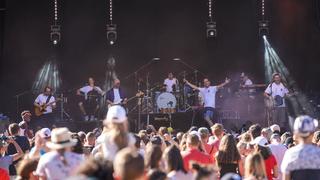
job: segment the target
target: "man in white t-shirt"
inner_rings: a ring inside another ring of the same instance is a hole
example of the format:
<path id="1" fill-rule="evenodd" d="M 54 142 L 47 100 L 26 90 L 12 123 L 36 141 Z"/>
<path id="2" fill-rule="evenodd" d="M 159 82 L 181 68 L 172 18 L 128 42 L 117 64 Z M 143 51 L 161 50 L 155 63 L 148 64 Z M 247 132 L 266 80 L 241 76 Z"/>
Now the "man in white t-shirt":
<path id="1" fill-rule="evenodd" d="M 277 179 L 281 180 L 282 178 L 282 173 L 280 167 L 281 164 L 285 153 L 287 150 L 286 146 L 282 144 L 281 143 L 281 139 L 279 134 L 275 133 L 276 134 L 272 134 L 270 140 L 271 142 L 268 146 L 270 149 L 272 153 L 275 156 L 276 160 L 278 165 L 279 163 L 278 169 L 279 175 Z"/>
<path id="2" fill-rule="evenodd" d="M 55 116 L 54 118 L 53 109 L 57 108 L 56 107 L 56 100 L 54 96 L 52 94 L 52 88 L 48 86 L 46 86 L 43 93 L 42 93 L 36 98 L 34 102 L 34 106 L 38 109 L 39 109 L 42 114 L 38 117 L 37 124 L 37 126 L 43 127 L 47 127 L 51 128 L 52 124 L 54 124 Z M 44 105 L 44 107 L 46 108 L 42 109 Z"/>
<path id="3" fill-rule="evenodd" d="M 169 72 L 171 73 L 168 73 L 168 78 L 165 79 L 163 84 L 165 85 L 166 91 L 167 92 L 172 93 L 174 90 L 175 92 L 178 84 L 178 81 L 175 77 L 174 79 L 173 73 Z"/>
<path id="4" fill-rule="evenodd" d="M 215 98 L 216 92 L 230 82 L 229 78 L 225 80 L 225 82 L 216 86 L 211 86 L 211 83 L 208 78 L 204 78 L 203 82 L 204 86 L 204 87 L 201 88 L 194 85 L 184 79 L 184 82 L 188 85 L 194 89 L 199 90 L 204 100 L 204 119 L 206 120 L 210 127 L 213 126 L 213 117 L 215 106 Z"/>
<path id="5" fill-rule="evenodd" d="M 293 128 L 295 137 L 299 144 L 295 146 L 288 149 L 285 154 L 281 165 L 281 169 L 283 174 L 283 180 L 299 179 L 309 179 L 316 180 L 320 179 L 320 148 L 313 144 L 312 140 L 314 133 L 317 129 L 318 125 L 318 121 L 308 116 L 305 115 L 297 117 L 294 123 L 294 127 Z"/>
<path id="6" fill-rule="evenodd" d="M 120 81 L 119 79 L 115 79 L 114 81 L 113 88 L 110 89 L 106 94 L 106 100 L 109 108 L 110 107 L 116 105 L 126 105 L 127 101 L 127 99 L 125 95 L 120 86 Z"/>
<path id="7" fill-rule="evenodd" d="M 86 121 L 91 120 L 96 120 L 96 113 L 99 108 L 99 106 L 98 101 L 101 96 L 103 93 L 103 92 L 100 87 L 96 86 L 95 87 L 95 82 L 93 78 L 91 76 L 88 80 L 88 85 L 81 88 L 77 90 L 77 95 L 83 96 L 85 98 L 81 98 L 80 102 L 78 103 L 80 110 L 82 113 Z"/>
<path id="8" fill-rule="evenodd" d="M 280 74 L 276 73 L 274 74 L 273 75 L 273 83 L 269 84 L 264 93 L 265 97 L 269 99 L 273 99 L 274 102 L 272 110 L 273 110 L 271 118 L 269 123 L 272 124 L 276 123 L 280 125 L 281 129 L 286 130 L 290 127 L 286 127 L 288 126 L 286 114 L 285 96 L 289 93 L 288 89 L 286 88 L 282 82 Z"/>

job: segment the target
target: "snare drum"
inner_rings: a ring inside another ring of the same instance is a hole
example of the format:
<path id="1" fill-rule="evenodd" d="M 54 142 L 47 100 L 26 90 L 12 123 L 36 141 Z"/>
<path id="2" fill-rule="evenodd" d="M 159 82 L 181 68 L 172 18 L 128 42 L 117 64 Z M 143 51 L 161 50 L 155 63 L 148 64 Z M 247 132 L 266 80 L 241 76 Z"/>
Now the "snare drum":
<path id="1" fill-rule="evenodd" d="M 157 101 L 157 106 L 161 113 L 175 113 L 176 111 L 177 100 L 173 94 L 166 92 L 162 92 L 157 98 L 156 103 Z"/>

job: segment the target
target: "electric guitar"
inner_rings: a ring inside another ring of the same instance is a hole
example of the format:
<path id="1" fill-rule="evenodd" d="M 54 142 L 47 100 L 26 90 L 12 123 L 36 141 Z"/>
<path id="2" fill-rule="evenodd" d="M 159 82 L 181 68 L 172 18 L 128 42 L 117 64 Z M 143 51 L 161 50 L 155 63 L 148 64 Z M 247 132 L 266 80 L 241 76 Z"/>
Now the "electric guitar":
<path id="1" fill-rule="evenodd" d="M 60 98 L 56 98 L 56 100 L 52 102 L 42 104 L 42 105 L 39 106 L 41 107 L 35 106 L 34 110 L 35 114 L 35 116 L 36 116 L 38 117 L 42 115 L 46 112 L 46 108 L 49 106 L 51 106 L 55 103 L 61 100 Z"/>
<path id="2" fill-rule="evenodd" d="M 145 94 L 141 91 L 139 91 L 135 96 L 131 97 L 128 99 L 127 100 L 125 103 L 122 98 L 121 100 L 120 98 L 120 101 L 112 104 L 109 103 L 108 106 L 109 109 L 111 106 L 119 105 L 123 106 L 130 101 L 137 97 L 140 97 L 144 95 Z"/>

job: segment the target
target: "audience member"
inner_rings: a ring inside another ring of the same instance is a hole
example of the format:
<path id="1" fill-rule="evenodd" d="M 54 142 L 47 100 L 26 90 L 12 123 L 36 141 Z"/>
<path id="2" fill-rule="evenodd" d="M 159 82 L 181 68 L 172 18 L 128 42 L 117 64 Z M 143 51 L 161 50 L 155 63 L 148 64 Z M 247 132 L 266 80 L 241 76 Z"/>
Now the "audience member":
<path id="1" fill-rule="evenodd" d="M 259 152 L 262 156 L 264 160 L 266 171 L 266 173 L 268 180 L 273 180 L 273 178 L 277 178 L 278 176 L 278 167 L 277 162 L 275 157 L 271 152 L 270 148 L 266 145 L 268 145 L 268 142 L 266 138 L 261 136 L 256 138 L 255 138 L 253 142 L 251 143 L 255 145 L 255 152 Z"/>
<path id="2" fill-rule="evenodd" d="M 305 116 L 300 116 L 295 119 L 294 126 L 294 133 L 296 136 L 299 144 L 287 150 L 285 154 L 281 165 L 281 169 L 283 174 L 283 180 L 296 179 L 303 179 L 307 178 L 316 179 L 320 179 L 320 148 L 316 146 L 312 143 L 313 136 L 315 131 L 318 126 L 318 121 L 308 116 L 304 115 Z"/>
<path id="3" fill-rule="evenodd" d="M 118 105 L 116 105 L 109 108 L 106 118 L 104 121 L 105 130 L 102 134 L 97 140 L 97 141 L 101 142 L 99 145 L 94 148 L 97 149 L 92 151 L 95 156 L 98 152 L 98 156 L 101 155 L 107 160 L 113 161 L 118 151 L 126 147 L 134 147 L 135 139 L 132 134 L 128 132 L 128 123 L 125 109 Z"/>
<path id="4" fill-rule="evenodd" d="M 230 173 L 236 173 L 242 175 L 243 173 L 243 164 L 241 160 L 241 157 L 236 146 L 236 142 L 234 137 L 230 134 L 227 134 L 222 138 L 220 143 L 219 150 L 216 155 L 216 163 L 220 170 L 220 177 L 223 177 L 225 174 Z"/>
<path id="5" fill-rule="evenodd" d="M 57 128 L 53 130 L 51 136 L 51 142 L 46 142 L 47 146 L 52 150 L 41 156 L 36 170 L 36 174 L 42 179 L 65 179 L 71 175 L 81 163 L 83 160 L 82 156 L 75 153 L 71 152 L 71 148 L 76 145 L 77 141 L 74 139 L 72 139 L 70 131 L 66 128 Z"/>
<path id="6" fill-rule="evenodd" d="M 77 169 L 75 174 L 79 176 L 80 175 L 85 176 L 85 179 L 101 179 L 112 180 L 114 179 L 113 174 L 113 166 L 112 162 L 102 159 L 89 158 L 83 164 L 82 163 L 78 169 Z"/>
<path id="7" fill-rule="evenodd" d="M 282 163 L 283 158 L 285 153 L 287 149 L 286 146 L 280 143 L 281 139 L 280 140 L 280 135 L 276 133 L 271 136 L 271 142 L 268 146 L 270 149 L 272 153 L 275 157 L 278 165 L 279 178 L 277 179 L 281 179 L 282 175 L 280 166 Z"/>
<path id="8" fill-rule="evenodd" d="M 161 170 L 164 168 L 161 166 L 162 152 L 161 146 L 157 145 L 152 145 L 147 147 L 145 155 L 145 167 L 147 170 L 152 169 L 157 169 Z"/>
<path id="9" fill-rule="evenodd" d="M 128 148 L 124 148 L 117 153 L 115 158 L 113 162 L 114 168 L 114 175 L 115 179 L 128 180 L 143 180 L 144 178 L 145 170 L 143 157 L 135 150 L 132 148 L 126 147 Z"/>
<path id="10" fill-rule="evenodd" d="M 165 166 L 165 170 L 168 174 L 167 176 L 169 180 L 176 180 L 180 179 L 187 180 L 191 180 L 193 179 L 192 174 L 185 169 L 183 164 L 183 160 L 179 149 L 174 145 L 169 146 L 171 147 L 166 148 L 163 155 Z"/>
<path id="11" fill-rule="evenodd" d="M 30 144 L 28 138 L 25 136 L 20 136 L 20 128 L 18 124 L 14 123 L 12 124 L 10 124 L 8 130 L 9 128 L 9 133 L 10 135 L 21 148 L 24 153 L 26 153 L 30 151 Z M 14 176 L 17 174 L 16 171 L 15 165 L 19 162 L 19 160 L 15 160 L 9 167 L 9 174 L 10 176 Z M 17 153 L 17 149 L 15 148 L 14 144 L 9 144 L 8 149 L 6 153 L 8 155 L 12 155 Z"/>
<path id="12" fill-rule="evenodd" d="M 10 137 L 6 137 L 2 136 L 0 139 L 0 168 L 4 170 L 9 174 L 9 166 L 15 161 L 16 161 L 21 158 L 24 154 L 21 148 L 17 142 L 12 138 Z M 8 149 L 9 144 L 13 144 L 16 150 L 16 154 L 6 155 L 6 153 Z"/>
<path id="13" fill-rule="evenodd" d="M 264 160 L 260 153 L 254 153 L 247 156 L 245 163 L 245 180 L 264 180 L 267 178 L 265 166 Z"/>
<path id="14" fill-rule="evenodd" d="M 23 158 L 25 159 L 21 160 L 17 168 L 17 180 L 38 180 L 38 178 L 35 174 L 35 172 L 37 168 L 39 160 L 39 158 L 31 158 L 33 159 L 27 158 Z"/>
<path id="15" fill-rule="evenodd" d="M 186 150 L 181 152 L 181 154 L 183 158 L 184 163 L 184 167 L 188 172 L 192 167 L 192 163 L 197 163 L 201 165 L 213 165 L 213 161 L 211 157 L 207 154 L 202 152 L 198 149 L 200 143 L 200 139 L 198 135 L 194 134 L 188 134 L 186 142 L 187 148 Z"/>

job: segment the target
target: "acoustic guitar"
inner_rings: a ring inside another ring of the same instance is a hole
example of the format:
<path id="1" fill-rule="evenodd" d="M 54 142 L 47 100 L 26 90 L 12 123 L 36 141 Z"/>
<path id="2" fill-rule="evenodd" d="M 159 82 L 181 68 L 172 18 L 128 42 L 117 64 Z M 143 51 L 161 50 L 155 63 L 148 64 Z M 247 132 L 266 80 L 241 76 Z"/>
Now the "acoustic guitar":
<path id="1" fill-rule="evenodd" d="M 38 117 L 42 115 L 46 112 L 46 108 L 49 106 L 51 106 L 55 103 L 61 100 L 60 98 L 56 98 L 56 100 L 52 102 L 42 104 L 42 105 L 39 106 L 41 107 L 35 106 L 34 110 L 35 114 L 35 116 L 36 116 Z"/>

